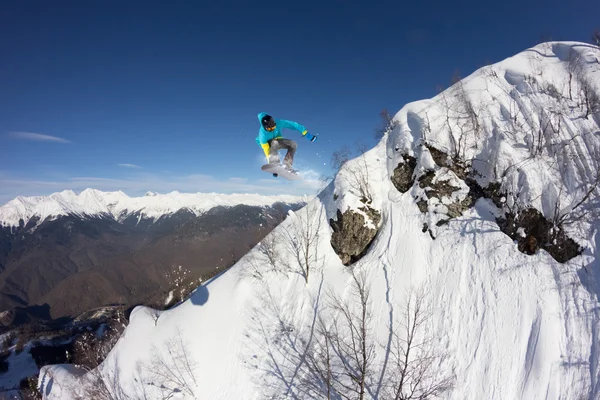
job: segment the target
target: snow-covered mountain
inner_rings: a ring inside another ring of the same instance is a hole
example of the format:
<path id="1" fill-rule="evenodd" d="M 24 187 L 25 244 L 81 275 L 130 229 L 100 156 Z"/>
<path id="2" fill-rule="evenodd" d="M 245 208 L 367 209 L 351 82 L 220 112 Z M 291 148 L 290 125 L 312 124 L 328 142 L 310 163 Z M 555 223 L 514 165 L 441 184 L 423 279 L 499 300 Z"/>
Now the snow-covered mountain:
<path id="1" fill-rule="evenodd" d="M 70 190 L 64 191 L 47 196 L 19 197 L 0 207 L 0 224 L 6 227 L 19 226 L 21 219 L 25 226 L 33 218 L 38 218 L 40 222 L 61 216 L 72 215 L 84 217 L 93 217 L 108 216 L 118 221 L 123 220 L 132 215 L 138 215 L 142 218 L 158 219 L 162 216 L 173 214 L 183 209 L 198 214 L 217 206 L 233 206 L 242 204 L 253 206 L 269 206 L 277 202 L 288 203 L 295 203 L 307 200 L 301 197 L 284 195 L 278 196 L 267 196 L 254 194 L 180 193 L 175 191 L 167 194 L 160 194 L 149 192 L 144 197 L 130 197 L 121 191 L 111 192 L 104 192 L 93 189 L 87 189 L 78 194 Z"/>
<path id="2" fill-rule="evenodd" d="M 98 368 L 90 373 L 69 365 L 50 366 L 40 372 L 39 383 L 45 399 L 95 398 L 306 399 L 364 399 L 424 398 L 475 399 L 596 399 L 600 397 L 599 305 L 600 277 L 599 247 L 600 95 L 600 49 L 584 43 L 544 43 L 496 64 L 482 68 L 432 99 L 408 104 L 395 115 L 391 128 L 375 148 L 345 164 L 332 183 L 303 209 L 290 213 L 287 219 L 226 273 L 199 287 L 189 300 L 159 314 L 145 307 L 136 308 L 121 339 Z"/>

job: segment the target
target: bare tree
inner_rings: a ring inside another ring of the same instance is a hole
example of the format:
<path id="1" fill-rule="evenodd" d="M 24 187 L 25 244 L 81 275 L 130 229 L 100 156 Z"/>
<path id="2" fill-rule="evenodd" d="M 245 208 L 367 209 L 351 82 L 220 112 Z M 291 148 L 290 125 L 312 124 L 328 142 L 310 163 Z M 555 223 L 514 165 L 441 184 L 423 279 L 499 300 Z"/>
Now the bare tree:
<path id="1" fill-rule="evenodd" d="M 600 112 L 600 100 L 599 89 L 594 86 L 594 82 L 586 75 L 585 63 L 580 53 L 571 48 L 569 54 L 568 70 L 569 74 L 568 82 L 569 94 L 569 99 L 573 101 L 573 79 L 576 82 L 580 92 L 579 101 L 580 107 L 586 111 L 584 117 L 587 119 L 591 115 Z"/>
<path id="2" fill-rule="evenodd" d="M 352 152 L 347 146 L 343 145 L 342 148 L 336 151 L 332 154 L 332 166 L 335 171 L 339 171 L 342 166 L 349 160 L 352 155 Z"/>
<path id="3" fill-rule="evenodd" d="M 126 392 L 124 389 L 117 358 L 113 358 L 108 365 L 104 364 L 92 369 L 85 375 L 80 378 L 75 385 L 71 385 L 69 391 L 76 400 L 143 400 L 156 399 L 156 393 L 160 393 L 160 399 L 165 400 L 170 399 L 178 393 L 184 393 L 189 398 L 196 398 L 195 392 L 197 384 L 195 373 L 197 366 L 192 356 L 188 345 L 179 330 L 176 335 L 170 339 L 161 347 L 153 347 L 150 363 L 138 363 L 135 374 L 129 386 L 134 393 Z"/>
<path id="4" fill-rule="evenodd" d="M 596 46 L 600 46 L 600 29 L 596 29 L 592 35 L 592 41 Z"/>
<path id="5" fill-rule="evenodd" d="M 149 373 L 150 378 L 147 384 L 156 388 L 162 393 L 162 398 L 165 399 L 171 398 L 175 393 L 182 393 L 191 398 L 196 398 L 196 389 L 197 383 L 195 373 L 197 365 L 191 354 L 188 343 L 187 343 L 179 330 L 176 335 L 168 340 L 162 347 L 153 347 L 153 355 L 149 364 L 142 365 L 141 369 Z"/>
<path id="6" fill-rule="evenodd" d="M 340 371 L 332 374 L 333 386 L 341 397 L 348 400 L 353 399 L 364 400 L 367 389 L 367 381 L 374 372 L 375 343 L 373 339 L 372 328 L 372 315 L 369 288 L 366 283 L 366 274 L 353 272 L 353 283 L 350 302 L 345 301 L 335 294 L 330 294 L 330 307 L 334 316 L 331 328 L 330 338 L 332 350 L 336 355 L 336 364 L 334 368 Z"/>
<path id="7" fill-rule="evenodd" d="M 292 256 L 292 262 L 286 264 L 291 272 L 299 273 L 305 280 L 307 284 L 310 273 L 321 261 L 318 251 L 322 221 L 322 211 L 312 214 L 310 205 L 295 212 L 289 227 L 284 228 L 284 236 L 283 238 L 285 245 Z"/>
<path id="8" fill-rule="evenodd" d="M 275 235 L 268 235 L 259 243 L 258 248 L 258 253 L 262 256 L 267 267 L 272 271 L 276 273 L 281 272 L 286 272 L 286 265 L 280 253 L 278 246 L 279 238 Z"/>
<path id="9" fill-rule="evenodd" d="M 127 396 L 124 391 L 120 381 L 120 369 L 116 368 L 112 372 L 106 372 L 102 369 L 98 368 L 89 373 L 88 379 L 90 379 L 86 385 L 83 396 L 80 400 L 86 399 L 109 400 L 130 400 L 132 397 Z"/>
<path id="10" fill-rule="evenodd" d="M 316 396 L 318 394 L 324 394 L 327 400 L 333 399 L 335 394 L 333 365 L 336 355 L 333 350 L 332 341 L 332 334 L 322 314 L 318 314 L 317 317 L 317 324 L 314 339 L 307 343 L 308 347 L 306 353 L 306 363 L 311 373 L 306 375 L 309 379 L 303 379 L 302 384 L 306 391 Z"/>
<path id="11" fill-rule="evenodd" d="M 313 305 L 314 314 L 310 325 L 302 326 L 287 313 L 281 309 L 281 300 L 273 298 L 268 289 L 263 306 L 257 310 L 255 321 L 262 335 L 261 348 L 265 349 L 267 370 L 261 371 L 269 377 L 264 383 L 271 399 L 287 398 L 302 399 L 313 399 L 317 398 L 357 400 L 366 398 L 367 390 L 367 381 L 375 369 L 372 364 L 374 357 L 375 345 L 371 329 L 371 304 L 364 274 L 353 275 L 352 291 L 346 300 L 330 291 L 324 306 L 320 306 L 320 301 L 315 301 Z"/>
<path id="12" fill-rule="evenodd" d="M 351 190 L 366 204 L 372 202 L 373 197 L 370 185 L 370 169 L 365 154 L 368 149 L 364 144 L 356 143 L 356 152 L 352 151 L 349 147 L 345 146 L 332 154 L 331 164 L 335 172 L 341 172 L 337 175 L 347 183 Z M 350 160 L 354 153 L 358 155 L 355 160 Z M 327 179 L 333 178 L 331 175 Z M 342 170 L 342 165 L 345 168 Z"/>
<path id="13" fill-rule="evenodd" d="M 119 368 L 116 357 L 113 363 L 107 368 L 100 367 L 91 371 L 86 375 L 82 376 L 75 384 L 71 384 L 68 390 L 74 400 L 87 400 L 91 399 L 98 400 L 147 400 L 156 399 L 156 396 L 152 396 L 149 390 L 149 384 L 141 379 L 142 373 L 139 363 L 136 369 L 131 387 L 131 392 L 125 392 Z M 161 396 L 161 400 L 169 399 L 170 397 Z"/>
<path id="14" fill-rule="evenodd" d="M 266 271 L 262 259 L 256 255 L 253 255 L 248 258 L 247 262 L 248 268 L 241 269 L 239 273 L 240 278 L 244 279 L 246 278 L 250 278 L 254 279 L 258 281 L 263 281 Z"/>
<path id="15" fill-rule="evenodd" d="M 423 128 L 421 134 L 422 132 L 423 141 L 425 144 L 428 143 L 428 139 L 432 132 L 431 122 L 427 110 L 425 113 L 425 119 Z"/>
<path id="16" fill-rule="evenodd" d="M 443 112 L 444 124 L 448 130 L 448 135 L 450 142 L 450 149 L 447 150 L 451 155 L 454 162 L 460 161 L 466 163 L 466 152 L 470 145 L 476 148 L 478 144 L 478 139 L 481 134 L 483 129 L 479 119 L 479 113 L 470 98 L 463 81 L 456 71 L 452 78 L 453 85 L 447 90 L 440 89 L 439 99 L 440 103 L 439 106 Z M 495 72 L 485 71 L 488 75 Z"/>
<path id="17" fill-rule="evenodd" d="M 244 362 L 250 366 L 252 371 L 256 373 L 264 392 L 262 398 L 274 399 L 310 399 L 321 398 L 323 393 L 321 379 L 310 361 L 311 357 L 318 358 L 316 354 L 311 354 L 317 347 L 318 317 L 321 311 L 321 289 L 312 300 L 312 306 L 305 308 L 312 311 L 312 318 L 304 318 L 309 315 L 300 315 L 289 310 L 284 301 L 285 293 L 275 291 L 268 285 L 264 283 L 264 289 L 258 294 L 261 301 L 253 310 L 251 318 L 253 322 L 251 331 L 245 336 L 253 343 L 249 348 L 261 349 L 264 357 L 262 361 L 256 363 L 257 357 L 244 357 Z M 323 275 L 321 274 L 321 281 L 318 287 L 321 288 L 323 283 Z"/>
<path id="18" fill-rule="evenodd" d="M 478 113 L 469 97 L 464 85 L 463 81 L 459 79 L 455 84 L 456 100 L 453 104 L 455 116 L 455 122 L 459 129 L 458 146 L 456 150 L 456 157 L 466 161 L 466 150 L 471 140 L 474 147 L 477 148 L 477 143 L 482 131 L 482 128 L 479 119 Z"/>
<path id="19" fill-rule="evenodd" d="M 358 144 L 358 150 L 360 155 L 354 160 L 346 164 L 346 167 L 342 176 L 351 188 L 364 204 L 370 204 L 373 200 L 373 196 L 370 181 L 370 168 L 365 154 L 367 150 L 365 146 Z"/>
<path id="20" fill-rule="evenodd" d="M 568 59 L 568 71 L 569 75 L 568 78 L 568 86 L 569 100 L 573 100 L 572 90 L 573 86 L 573 79 L 578 73 L 581 69 L 581 57 L 579 53 L 573 49 L 570 49 Z"/>
<path id="21" fill-rule="evenodd" d="M 534 124 L 530 131 L 532 135 L 532 141 L 530 145 L 530 151 L 534 157 L 542 154 L 545 148 L 547 143 L 551 143 L 551 138 L 560 132 L 562 122 L 562 110 L 558 107 L 554 107 L 551 105 L 545 105 L 539 109 L 540 120 L 538 124 Z"/>
<path id="22" fill-rule="evenodd" d="M 339 172 L 342 166 L 352 157 L 353 152 L 348 146 L 344 145 L 338 150 L 334 151 L 331 157 L 331 162 L 330 164 L 332 169 L 331 174 L 323 174 L 320 179 L 325 182 L 329 181 L 334 179 L 335 174 Z"/>
<path id="23" fill-rule="evenodd" d="M 143 378 L 144 375 L 143 364 L 139 362 L 136 365 L 136 369 L 133 378 L 132 386 L 133 390 L 136 395 L 136 400 L 149 400 L 153 399 L 148 383 Z"/>
<path id="24" fill-rule="evenodd" d="M 393 130 L 398 124 L 398 123 L 388 111 L 387 109 L 383 109 L 380 113 L 380 123 L 375 129 L 374 135 L 375 139 L 380 139 Z"/>
<path id="25" fill-rule="evenodd" d="M 572 205 L 569 206 L 565 209 L 562 208 L 561 201 L 561 196 L 563 192 L 562 187 L 558 195 L 554 208 L 552 223 L 554 227 L 554 238 L 558 235 L 563 228 L 563 226 L 582 220 L 592 212 L 598 209 L 598 204 L 590 206 L 590 202 L 599 197 L 600 187 L 600 171 L 596 171 L 596 178 L 590 182 L 582 196 L 575 200 Z M 586 205 L 589 207 L 582 207 Z"/>
<path id="26" fill-rule="evenodd" d="M 591 115 L 598 113 L 600 113 L 600 96 L 597 89 L 593 85 L 591 80 L 586 76 L 584 75 L 583 71 L 580 71 L 577 76 L 578 85 L 581 89 L 581 100 L 580 104 L 585 111 L 584 117 L 587 119 Z"/>
<path id="27" fill-rule="evenodd" d="M 152 307 L 147 307 L 147 312 L 155 322 L 155 326 L 157 326 L 157 324 L 162 313 L 162 311 Z"/>
<path id="28" fill-rule="evenodd" d="M 393 364 L 386 372 L 387 376 L 385 398 L 396 400 L 422 400 L 437 397 L 451 388 L 453 381 L 452 377 L 440 375 L 437 368 L 445 356 L 444 352 L 437 349 L 434 340 L 435 338 L 429 327 L 431 312 L 427 299 L 425 289 L 409 290 L 405 307 L 398 327 L 393 330 L 393 339 L 391 351 Z"/>
<path id="29" fill-rule="evenodd" d="M 248 269 L 241 270 L 242 276 L 248 276 L 257 280 L 262 281 L 266 273 L 280 273 L 287 274 L 290 268 L 288 263 L 282 255 L 280 249 L 279 245 L 282 240 L 282 235 L 276 235 L 274 232 L 268 235 L 256 246 L 255 251 L 248 259 Z"/>
<path id="30" fill-rule="evenodd" d="M 79 379 L 74 383 L 70 385 L 69 390 L 71 397 L 77 400 L 85 400 L 89 399 L 102 400 L 137 400 L 137 398 L 127 395 L 123 389 L 120 376 L 120 369 L 117 364 L 116 357 L 108 369 L 107 366 L 100 366 L 90 371 Z"/>
<path id="31" fill-rule="evenodd" d="M 319 300 L 320 295 L 312 301 L 313 318 L 291 315 L 267 287 L 262 305 L 255 310 L 254 320 L 259 341 L 254 343 L 265 352 L 265 361 L 257 363 L 250 362 L 250 366 L 264 378 L 265 399 L 330 399 L 361 400 L 374 398 L 406 400 L 416 399 L 425 400 L 440 396 L 452 387 L 453 380 L 447 374 L 440 374 L 439 366 L 447 354 L 437 346 L 437 336 L 430 328 L 431 314 L 425 290 L 411 292 L 411 297 L 407 298 L 405 310 L 399 322 L 390 321 L 390 341 L 384 346 L 378 346 L 374 329 L 371 296 L 365 273 L 353 271 L 349 290 L 344 297 L 330 291 L 323 302 Z M 376 363 L 378 349 L 384 351 L 391 356 L 382 363 Z"/>
<path id="32" fill-rule="evenodd" d="M 450 144 L 452 148 L 450 151 L 454 151 L 455 157 L 460 153 L 460 148 L 456 141 L 454 136 L 454 132 L 452 128 L 451 119 L 452 121 L 451 114 L 451 108 L 448 99 L 446 91 L 440 88 L 440 98 L 441 102 L 440 106 L 444 113 L 444 122 L 448 130 L 448 136 L 450 140 Z"/>

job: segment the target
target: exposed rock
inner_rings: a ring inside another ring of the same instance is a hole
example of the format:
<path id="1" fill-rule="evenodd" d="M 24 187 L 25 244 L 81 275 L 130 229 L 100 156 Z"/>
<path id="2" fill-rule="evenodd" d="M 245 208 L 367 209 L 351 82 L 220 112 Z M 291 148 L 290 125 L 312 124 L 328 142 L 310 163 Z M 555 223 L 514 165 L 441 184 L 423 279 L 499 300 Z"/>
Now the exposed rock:
<path id="1" fill-rule="evenodd" d="M 546 220 L 540 212 L 533 208 L 530 208 L 522 211 L 517 215 L 506 213 L 504 218 L 497 219 L 500 229 L 511 238 L 518 241 L 518 250 L 531 256 L 536 253 L 540 248 L 545 250 L 556 260 L 563 263 L 580 254 L 582 249 L 571 239 L 565 233 L 560 227 L 554 227 L 552 223 Z M 484 189 L 473 178 L 467 178 L 463 181 L 469 188 L 469 194 L 462 200 L 447 204 L 443 203 L 447 209 L 447 216 L 437 221 L 436 226 L 441 226 L 447 224 L 449 219 L 458 217 L 475 204 L 477 200 L 483 197 L 491 200 L 499 209 L 503 209 L 503 196 L 500 183 L 491 183 Z M 444 197 L 449 197 L 460 188 L 451 185 L 446 181 L 440 181 L 434 182 L 437 171 L 430 171 L 419 179 L 419 186 L 423 188 L 428 199 L 436 198 L 440 200 Z M 421 199 L 416 204 L 423 213 L 428 212 L 430 208 L 427 201 Z"/>
<path id="2" fill-rule="evenodd" d="M 475 204 L 477 200 L 483 197 L 491 200 L 497 207 L 501 209 L 503 205 L 501 200 L 504 195 L 501 191 L 501 185 L 499 182 L 495 182 L 489 183 L 488 187 L 482 188 L 477 182 L 477 181 L 471 178 L 466 178 L 465 181 L 466 184 L 469 188 L 469 197 L 471 198 L 472 204 L 471 206 Z"/>
<path id="3" fill-rule="evenodd" d="M 376 235 L 378 230 L 367 226 L 364 215 L 349 209 L 342 213 L 338 208 L 337 213 L 337 220 L 330 219 L 330 225 L 333 230 L 331 241 L 331 245 L 340 258 L 344 265 L 349 265 L 357 261 L 365 255 L 370 244 Z M 360 209 L 370 218 L 374 226 L 378 226 L 381 219 L 380 212 L 366 205 Z"/>
<path id="4" fill-rule="evenodd" d="M 424 189 L 426 195 L 429 199 L 433 197 L 440 199 L 443 197 L 450 197 L 452 193 L 459 190 L 461 188 L 450 185 L 447 180 L 439 180 L 435 183 L 432 182 L 436 176 L 436 171 L 429 171 L 419 178 L 419 186 Z"/>
<path id="5" fill-rule="evenodd" d="M 417 163 L 415 158 L 411 156 L 407 155 L 403 155 L 404 162 L 399 164 L 395 169 L 393 174 L 391 180 L 394 185 L 400 193 L 405 193 L 411 188 L 414 183 L 414 178 L 413 174 Z"/>
<path id="6" fill-rule="evenodd" d="M 417 201 L 417 205 L 419 209 L 422 213 L 426 213 L 428 210 L 428 204 L 427 200 L 421 199 Z"/>
<path id="7" fill-rule="evenodd" d="M 582 250 L 579 245 L 569 238 L 562 229 L 555 227 L 535 208 L 528 208 L 515 215 L 511 213 L 507 213 L 504 218 L 499 218 L 496 220 L 501 230 L 514 240 L 518 241 L 518 250 L 529 255 L 535 254 L 540 248 L 545 250 L 557 261 L 563 263 L 575 257 L 580 254 Z"/>
<path id="8" fill-rule="evenodd" d="M 531 255 L 535 254 L 536 253 L 539 246 L 537 240 L 534 235 L 529 235 L 524 240 L 520 242 L 518 247 L 520 251 L 526 254 Z"/>
<path id="9" fill-rule="evenodd" d="M 473 199 L 469 195 L 464 200 L 451 203 L 446 205 L 448 211 L 447 215 L 451 218 L 456 218 L 460 216 L 467 210 L 472 207 L 474 203 Z"/>
<path id="10" fill-rule="evenodd" d="M 435 198 L 442 201 L 442 198 L 451 199 L 453 193 L 460 190 L 461 188 L 453 185 L 447 180 L 435 180 L 441 170 L 436 171 L 429 171 L 419 178 L 419 187 L 423 189 L 426 197 L 429 199 Z M 464 211 L 471 207 L 474 203 L 473 197 L 467 195 L 463 200 L 458 199 L 452 202 L 445 201 L 441 203 L 446 206 L 447 210 L 446 216 L 449 217 L 445 222 L 439 221 L 438 226 L 448 222 L 448 219 L 455 218 L 463 214 Z M 425 213 L 429 211 L 429 201 L 422 199 L 417 202 L 417 205 L 421 212 Z M 453 174 L 450 170 L 449 174 Z"/>
<path id="11" fill-rule="evenodd" d="M 426 146 L 430 153 L 435 163 L 441 167 L 445 167 L 450 168 L 452 165 L 452 160 L 448 154 L 430 145 L 426 145 Z"/>
<path id="12" fill-rule="evenodd" d="M 495 205 L 500 208 L 503 206 L 502 199 L 504 195 L 501 191 L 501 182 L 491 182 L 487 187 L 482 189 L 483 191 L 483 197 L 493 200 L 492 201 Z"/>
<path id="13" fill-rule="evenodd" d="M 436 170 L 426 172 L 418 178 L 418 185 L 423 191 L 415 197 L 419 209 L 423 214 L 430 213 L 433 217 L 429 224 L 424 224 L 422 232 L 428 232 L 435 239 L 430 225 L 434 223 L 437 228 L 448 223 L 450 219 L 461 216 L 464 212 L 475 205 L 480 198 L 490 199 L 500 210 L 504 209 L 504 195 L 499 182 L 493 182 L 484 188 L 474 179 L 469 167 L 461 161 L 430 145 L 426 145 L 434 161 L 440 168 Z M 518 248 L 521 252 L 531 255 L 536 253 L 540 248 L 545 250 L 557 261 L 563 263 L 579 255 L 582 250 L 579 245 L 566 235 L 561 227 L 554 227 L 552 223 L 546 220 L 540 212 L 533 208 L 520 211 L 517 216 L 505 211 L 505 217 L 496 219 L 501 231 L 518 242 Z M 391 179 L 395 187 L 403 193 L 409 190 L 414 184 L 414 171 L 416 167 L 416 158 L 404 155 L 404 162 L 397 166 Z M 451 184 L 449 180 L 436 179 L 441 171 L 449 171 L 469 188 L 468 194 L 462 200 L 446 201 L 453 198 L 453 193 L 462 189 Z M 346 266 L 353 254 L 342 249 L 342 253 L 347 254 L 343 260 Z M 447 211 L 440 213 L 436 206 L 441 203 L 446 207 Z"/>
<path id="14" fill-rule="evenodd" d="M 424 191 L 424 197 L 418 198 L 417 205 L 422 213 L 435 212 L 435 206 L 431 206 L 431 199 L 437 199 L 447 207 L 447 215 L 439 215 L 435 224 L 438 227 L 447 224 L 450 219 L 458 217 L 471 207 L 481 198 L 490 199 L 500 210 L 504 209 L 503 199 L 504 195 L 501 191 L 501 184 L 497 182 L 491 183 L 483 189 L 472 176 L 468 176 L 470 170 L 447 154 L 431 146 L 427 146 L 433 158 L 440 169 L 435 171 L 428 171 L 419 178 L 419 187 Z M 562 263 L 567 261 L 581 253 L 581 248 L 559 227 L 554 227 L 552 223 L 546 220 L 540 212 L 533 208 L 529 208 L 520 212 L 516 215 L 506 212 L 505 217 L 497 219 L 497 223 L 502 231 L 514 240 L 518 241 L 518 250 L 531 256 L 536 253 L 540 248 L 546 250 L 553 258 Z M 461 200 L 450 203 L 441 199 L 445 198 L 451 198 L 453 193 L 461 189 L 446 180 L 435 180 L 439 173 L 446 168 L 456 175 L 469 189 L 468 195 Z M 423 232 L 428 231 L 432 238 L 435 238 L 429 226 L 425 224 Z"/>
<path id="15" fill-rule="evenodd" d="M 437 165 L 441 167 L 445 167 L 453 171 L 458 177 L 462 179 L 466 179 L 469 173 L 469 169 L 460 159 L 451 157 L 446 153 L 430 145 L 426 145 L 434 161 Z"/>

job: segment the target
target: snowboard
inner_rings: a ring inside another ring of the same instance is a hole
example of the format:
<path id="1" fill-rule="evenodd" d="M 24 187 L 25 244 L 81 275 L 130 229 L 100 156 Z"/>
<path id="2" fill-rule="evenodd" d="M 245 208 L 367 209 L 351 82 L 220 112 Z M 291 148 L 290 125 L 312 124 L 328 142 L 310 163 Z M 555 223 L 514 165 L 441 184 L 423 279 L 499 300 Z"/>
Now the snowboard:
<path id="1" fill-rule="evenodd" d="M 269 163 L 271 164 L 265 164 L 260 168 L 264 171 L 273 174 L 278 174 L 279 177 L 282 177 L 288 180 L 300 180 L 303 178 L 299 174 L 290 172 L 287 170 L 280 164 Z"/>

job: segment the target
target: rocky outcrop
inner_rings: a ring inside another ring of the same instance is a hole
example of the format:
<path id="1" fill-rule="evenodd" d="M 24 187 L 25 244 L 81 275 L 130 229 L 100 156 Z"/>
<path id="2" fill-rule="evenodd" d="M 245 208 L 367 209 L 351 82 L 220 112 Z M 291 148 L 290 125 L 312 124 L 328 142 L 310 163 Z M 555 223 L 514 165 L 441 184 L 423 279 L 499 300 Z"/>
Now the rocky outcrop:
<path id="1" fill-rule="evenodd" d="M 337 213 L 337 220 L 330 219 L 330 225 L 333 230 L 331 241 L 331 245 L 336 253 L 340 258 L 342 262 L 346 266 L 356 262 L 366 254 L 369 246 L 377 233 L 377 228 L 381 220 L 380 212 L 367 205 L 363 207 L 359 208 L 359 212 L 349 209 L 342 213 L 338 208 Z"/>
<path id="2" fill-rule="evenodd" d="M 505 196 L 501 189 L 500 183 L 490 183 L 485 189 L 479 185 L 469 168 L 445 153 L 431 146 L 426 147 L 436 165 L 435 169 L 424 172 L 417 178 L 418 186 L 415 199 L 420 211 L 428 217 L 421 231 L 428 232 L 432 239 L 435 239 L 434 226 L 439 227 L 460 216 L 481 198 L 491 199 L 503 216 L 496 219 L 501 231 L 517 242 L 519 251 L 529 255 L 535 254 L 540 249 L 544 249 L 557 261 L 563 263 L 581 254 L 581 247 L 567 235 L 560 226 L 556 226 L 545 218 L 539 211 L 533 208 L 522 210 L 515 214 L 504 206 Z M 412 187 L 414 182 L 406 179 L 408 167 L 407 156 L 403 156 L 405 162 L 400 164 L 394 172 L 394 177 L 401 178 L 402 185 L 394 184 L 399 191 L 405 192 Z"/>
<path id="3" fill-rule="evenodd" d="M 469 170 L 462 161 L 456 158 L 451 157 L 446 153 L 430 145 L 425 145 L 435 163 L 441 167 L 445 167 L 452 170 L 456 175 L 462 179 L 466 179 L 468 175 Z"/>
<path id="4" fill-rule="evenodd" d="M 475 201 L 471 195 L 468 185 L 457 177 L 452 171 L 445 167 L 434 171 L 428 171 L 419 177 L 418 181 L 418 185 L 422 192 L 417 204 L 421 212 L 426 213 L 430 212 L 435 222 L 438 226 L 447 223 L 450 219 L 455 218 L 461 215 L 474 204 Z"/>
<path id="5" fill-rule="evenodd" d="M 528 208 L 521 211 L 516 215 L 512 213 L 506 213 L 505 216 L 496 220 L 501 230 L 517 242 L 519 251 L 529 255 L 535 254 L 540 248 L 545 250 L 557 261 L 563 263 L 575 257 L 581 253 L 581 249 L 579 245 L 566 235 L 562 229 L 554 227 L 539 211 L 534 208 Z"/>
<path id="6" fill-rule="evenodd" d="M 393 174 L 391 180 L 397 190 L 403 193 L 407 192 L 414 184 L 414 171 L 416 167 L 417 163 L 416 159 L 414 157 L 407 155 L 403 155 L 403 162 L 399 163 L 395 169 Z"/>

